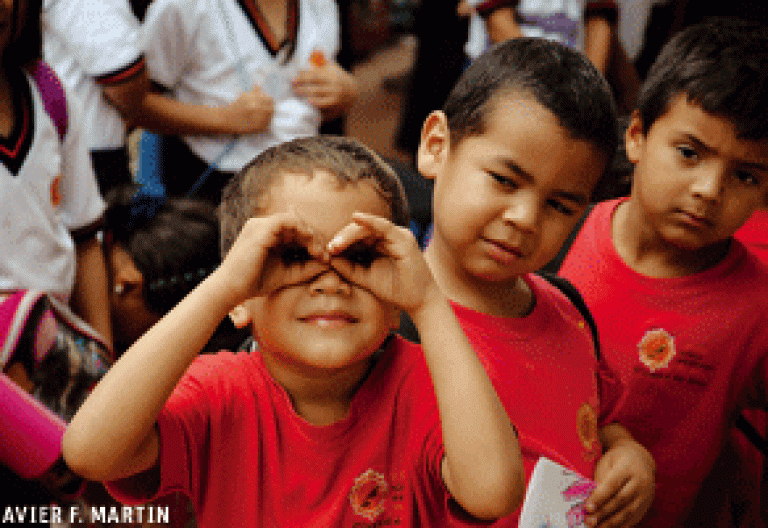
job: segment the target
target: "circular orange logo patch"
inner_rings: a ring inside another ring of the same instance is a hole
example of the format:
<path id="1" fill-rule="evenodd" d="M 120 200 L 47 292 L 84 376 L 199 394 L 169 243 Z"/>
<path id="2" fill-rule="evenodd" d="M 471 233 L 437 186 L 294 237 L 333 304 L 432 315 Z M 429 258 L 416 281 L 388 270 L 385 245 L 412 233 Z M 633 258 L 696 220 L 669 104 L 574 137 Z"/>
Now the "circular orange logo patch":
<path id="1" fill-rule="evenodd" d="M 647 332 L 640 341 L 638 345 L 640 361 L 652 372 L 667 367 L 676 353 L 674 340 L 673 336 L 663 329 L 655 329 Z"/>
<path id="2" fill-rule="evenodd" d="M 349 499 L 355 513 L 367 519 L 372 522 L 385 510 L 386 501 L 388 489 L 388 485 L 383 475 L 369 468 L 368 470 L 355 479 L 355 483 L 349 495 Z"/>
<path id="3" fill-rule="evenodd" d="M 592 452 L 598 445 L 598 432 L 597 415 L 594 409 L 590 404 L 585 402 L 580 407 L 578 411 L 577 424 L 579 438 L 583 446 L 588 452 Z"/>
<path id="4" fill-rule="evenodd" d="M 50 189 L 50 196 L 52 205 L 56 208 L 60 204 L 61 200 L 61 196 L 60 187 L 61 176 L 60 175 L 55 178 L 51 184 Z"/>

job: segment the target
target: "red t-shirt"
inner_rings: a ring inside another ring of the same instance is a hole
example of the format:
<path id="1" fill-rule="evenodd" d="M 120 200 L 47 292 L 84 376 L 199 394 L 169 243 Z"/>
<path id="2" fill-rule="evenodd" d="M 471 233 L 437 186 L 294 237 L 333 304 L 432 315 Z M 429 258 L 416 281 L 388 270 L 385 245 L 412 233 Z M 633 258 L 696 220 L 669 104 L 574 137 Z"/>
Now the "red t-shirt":
<path id="1" fill-rule="evenodd" d="M 510 419 L 518 430 L 527 479 L 539 457 L 544 456 L 591 478 L 602 448 L 597 435 L 598 428 L 606 423 L 621 396 L 620 384 L 598 363 L 591 333 L 577 309 L 558 289 L 536 275 L 524 277 L 535 293 L 536 303 L 531 313 L 523 318 L 496 317 L 471 310 L 452 302 L 455 313 L 485 368 Z M 517 527 L 520 510 L 493 525 Z"/>
<path id="2" fill-rule="evenodd" d="M 655 528 L 680 525 L 687 516 L 695 496 L 722 447 L 730 420 L 740 408 L 752 405 L 766 408 L 766 353 L 768 349 L 768 326 L 764 323 L 768 309 L 768 271 L 740 242 L 734 241 L 727 256 L 712 268 L 686 277 L 662 279 L 646 277 L 635 272 L 622 261 L 611 242 L 611 219 L 620 199 L 597 204 L 582 228 L 563 264 L 561 274 L 573 282 L 581 292 L 597 323 L 604 357 L 614 371 L 619 374 L 627 392 L 616 418 L 654 455 L 657 466 L 655 500 L 642 525 Z"/>
<path id="3" fill-rule="evenodd" d="M 445 526 L 449 495 L 440 477 L 440 464 L 444 452 L 433 388 L 420 347 L 397 337 L 383 353 L 355 396 L 347 418 L 326 426 L 314 426 L 295 413 L 286 391 L 271 378 L 258 352 L 233 354 L 226 352 L 196 358 L 177 386 L 159 417 L 161 484 L 156 496 L 179 491 L 192 498 L 200 528 L 236 527 L 373 526 Z M 117 499 L 132 504 L 147 498 L 131 496 L 115 482 L 108 486 Z"/>

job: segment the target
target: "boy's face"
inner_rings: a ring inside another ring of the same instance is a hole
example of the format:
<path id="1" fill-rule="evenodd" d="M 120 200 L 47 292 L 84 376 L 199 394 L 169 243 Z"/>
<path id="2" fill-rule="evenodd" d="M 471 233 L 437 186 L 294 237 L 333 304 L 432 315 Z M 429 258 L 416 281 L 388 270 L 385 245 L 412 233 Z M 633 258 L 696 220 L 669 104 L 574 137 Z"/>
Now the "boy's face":
<path id="1" fill-rule="evenodd" d="M 445 115 L 441 112 L 433 113 L 425 122 L 418 154 L 419 169 L 424 177 L 435 180 L 434 195 L 434 235 L 428 251 L 430 259 L 434 260 L 454 278 L 467 283 L 478 281 L 484 282 L 515 281 L 520 275 L 537 270 L 555 256 L 586 207 L 593 189 L 606 165 L 606 156 L 590 143 L 572 139 L 551 112 L 531 98 L 514 94 L 501 95 L 486 114 L 484 134 L 464 138 L 457 144 L 451 144 Z"/>
<path id="2" fill-rule="evenodd" d="M 768 190 L 768 141 L 739 140 L 731 121 L 708 113 L 681 94 L 672 101 L 668 111 L 656 120 L 644 135 L 638 112 L 634 114 L 626 134 L 626 149 L 628 157 L 634 164 L 631 206 L 638 214 L 641 230 L 673 246 L 690 250 L 698 250 L 728 239 L 752 214 L 757 208 L 764 206 Z"/>
<path id="3" fill-rule="evenodd" d="M 113 283 L 110 296 L 110 308 L 115 342 L 121 349 L 125 349 L 136 340 L 160 319 L 161 315 L 153 312 L 149 307 L 144 296 L 144 277 L 138 269 L 130 255 L 122 246 L 116 244 L 111 246 L 108 252 L 108 263 Z"/>
<path id="4" fill-rule="evenodd" d="M 344 280 L 330 267 L 325 272 L 306 283 L 284 287 L 266 296 L 249 300 L 242 307 L 250 320 L 261 351 L 273 366 L 305 374 L 340 370 L 365 363 L 399 321 L 399 314 L 394 307 L 381 301 L 365 290 Z M 318 170 L 311 179 L 302 174 L 286 174 L 277 179 L 268 192 L 263 216 L 287 212 L 291 209 L 311 226 L 326 245 L 341 228 L 349 223 L 353 212 L 357 211 L 390 218 L 390 207 L 369 182 L 350 184 L 340 187 L 336 177 Z"/>

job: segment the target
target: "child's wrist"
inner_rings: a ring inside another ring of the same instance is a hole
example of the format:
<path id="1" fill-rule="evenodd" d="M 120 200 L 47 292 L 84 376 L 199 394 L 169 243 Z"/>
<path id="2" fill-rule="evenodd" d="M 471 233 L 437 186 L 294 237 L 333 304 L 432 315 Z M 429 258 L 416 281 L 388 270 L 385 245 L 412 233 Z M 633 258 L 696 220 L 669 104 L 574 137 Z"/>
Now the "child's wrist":
<path id="1" fill-rule="evenodd" d="M 195 288 L 199 294 L 205 297 L 205 301 L 208 306 L 212 308 L 220 306 L 223 311 L 228 312 L 243 301 L 248 296 L 235 294 L 237 288 L 229 282 L 229 278 L 231 273 L 219 266 Z"/>
<path id="2" fill-rule="evenodd" d="M 423 324 L 430 320 L 430 314 L 441 305 L 450 307 L 447 298 L 434 281 L 426 289 L 422 302 L 416 306 L 405 310 L 418 329 Z"/>

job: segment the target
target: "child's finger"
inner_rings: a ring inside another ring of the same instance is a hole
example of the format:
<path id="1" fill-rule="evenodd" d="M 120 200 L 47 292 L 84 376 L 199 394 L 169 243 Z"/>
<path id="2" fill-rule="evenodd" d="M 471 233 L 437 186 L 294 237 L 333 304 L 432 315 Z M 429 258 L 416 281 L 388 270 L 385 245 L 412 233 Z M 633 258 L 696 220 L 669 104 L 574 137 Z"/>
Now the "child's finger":
<path id="1" fill-rule="evenodd" d="M 318 68 L 312 68 L 299 71 L 292 81 L 294 88 L 299 87 L 304 87 L 310 85 L 324 84 L 325 80 L 326 79 L 322 70 Z"/>
<path id="2" fill-rule="evenodd" d="M 589 515 L 586 520 L 588 526 L 595 526 L 601 528 L 626 528 L 634 525 L 639 521 L 639 517 L 635 514 L 640 507 L 640 500 L 638 499 L 630 502 L 623 507 L 609 514 L 591 517 Z"/>
<path id="3" fill-rule="evenodd" d="M 282 228 L 279 233 L 279 243 L 287 243 L 296 242 L 306 247 L 310 255 L 316 258 L 322 258 L 325 252 L 325 246 L 324 241 L 320 235 L 313 229 L 311 225 L 300 216 L 293 207 L 290 207 L 288 213 L 280 216 L 280 220 Z"/>
<path id="4" fill-rule="evenodd" d="M 381 282 L 386 282 L 386 280 L 382 280 L 380 275 L 377 279 L 372 273 L 370 268 L 357 265 L 344 258 L 331 258 L 329 264 L 344 280 L 349 282 L 377 297 L 386 300 L 383 293 L 379 291 Z"/>
<path id="5" fill-rule="evenodd" d="M 336 255 L 348 248 L 351 245 L 357 242 L 374 239 L 378 238 L 369 228 L 356 222 L 351 222 L 342 228 L 327 245 L 326 248 L 330 255 Z"/>
<path id="6" fill-rule="evenodd" d="M 593 513 L 603 509 L 608 502 L 617 495 L 627 482 L 627 478 L 622 475 L 610 474 L 603 480 L 598 482 L 597 485 L 590 495 L 585 504 L 585 507 L 588 513 Z"/>
<path id="7" fill-rule="evenodd" d="M 389 236 L 396 228 L 395 224 L 383 217 L 361 212 L 355 212 L 353 215 L 353 220 L 357 223 L 366 227 L 373 232 L 379 234 L 383 237 Z"/>
<path id="8" fill-rule="evenodd" d="M 328 270 L 329 265 L 325 264 L 313 259 L 303 263 L 299 263 L 286 267 L 281 267 L 277 269 L 270 269 L 265 272 L 260 290 L 261 294 L 268 295 L 280 289 L 290 286 L 308 282 Z"/>
<path id="9" fill-rule="evenodd" d="M 599 525 L 602 526 L 604 521 L 615 515 L 627 506 L 636 496 L 629 490 L 628 481 L 621 482 L 621 481 L 616 482 L 604 481 L 604 487 L 598 486 L 589 497 L 586 507 L 588 514 L 587 520 L 592 522 L 591 526 Z"/>

